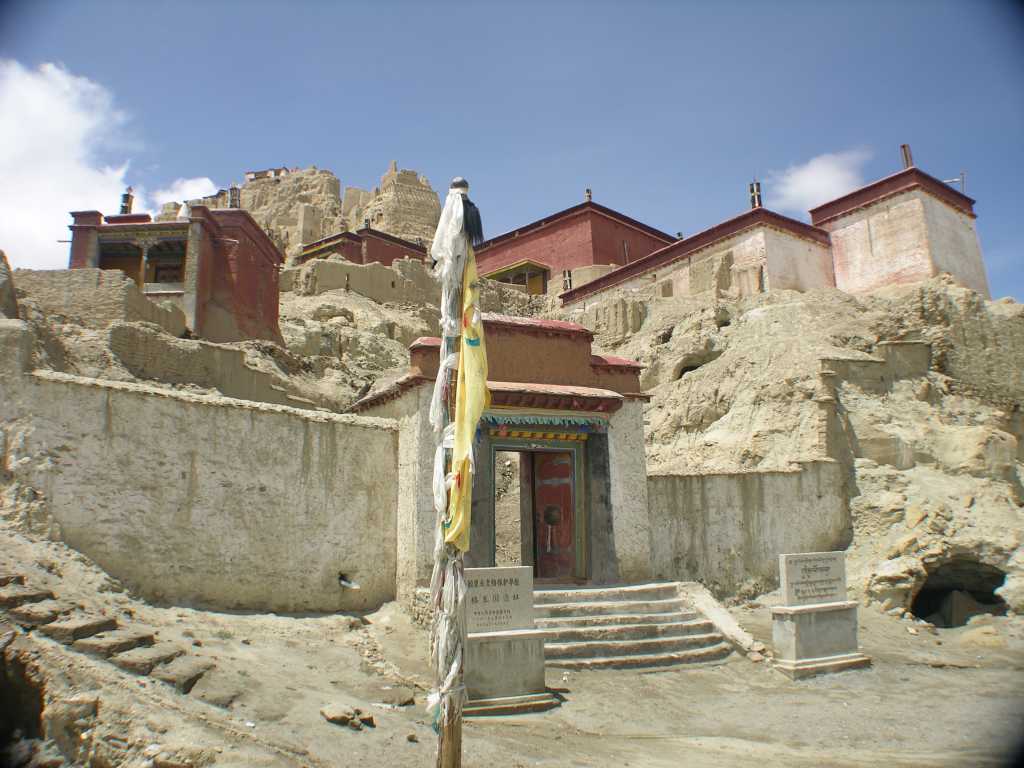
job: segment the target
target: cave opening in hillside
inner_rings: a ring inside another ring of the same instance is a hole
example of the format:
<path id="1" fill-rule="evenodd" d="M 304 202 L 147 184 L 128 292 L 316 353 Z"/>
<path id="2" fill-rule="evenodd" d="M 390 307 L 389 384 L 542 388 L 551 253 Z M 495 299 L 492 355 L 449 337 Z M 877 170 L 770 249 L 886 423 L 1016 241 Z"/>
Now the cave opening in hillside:
<path id="1" fill-rule="evenodd" d="M 702 366 L 699 365 L 691 365 L 687 366 L 680 366 L 676 373 L 675 378 L 677 380 L 683 378 L 687 374 L 697 370 Z"/>
<path id="2" fill-rule="evenodd" d="M 673 379 L 678 380 L 709 363 L 714 361 L 722 355 L 722 350 L 711 349 L 692 353 L 686 355 L 677 361 L 673 369 Z"/>
<path id="3" fill-rule="evenodd" d="M 0 765 L 21 765 L 27 763 L 33 749 L 32 741 L 42 737 L 43 691 L 17 656 L 5 660 L 0 654 Z"/>
<path id="4" fill-rule="evenodd" d="M 913 600 L 910 612 L 936 626 L 945 628 L 963 626 L 973 616 L 981 614 L 1004 615 L 1008 605 L 994 592 L 1004 583 L 1005 573 L 997 567 L 986 564 L 972 558 L 956 558 L 929 572 L 927 580 Z"/>

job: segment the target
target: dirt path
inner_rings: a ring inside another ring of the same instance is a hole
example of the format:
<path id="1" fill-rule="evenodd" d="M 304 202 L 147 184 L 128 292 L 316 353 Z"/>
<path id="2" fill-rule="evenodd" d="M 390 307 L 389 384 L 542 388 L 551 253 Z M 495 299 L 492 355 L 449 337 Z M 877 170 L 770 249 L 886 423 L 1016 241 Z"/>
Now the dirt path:
<path id="1" fill-rule="evenodd" d="M 162 642 L 179 643 L 214 666 L 186 696 L 160 681 L 126 672 L 36 632 L 24 633 L 3 653 L 37 665 L 51 722 L 109 764 L 148 766 L 432 766 L 435 742 L 423 708 L 426 679 L 426 634 L 394 603 L 367 617 L 233 614 L 148 605 L 129 596 L 86 560 L 55 543 L 32 541 L 10 530 L 0 530 L 0 571 L 18 567 L 27 580 L 80 607 L 153 627 Z M 999 766 L 1024 710 L 1024 622 L 1019 618 L 978 620 L 964 629 L 930 631 L 870 609 L 861 609 L 863 649 L 875 659 L 873 668 L 796 683 L 735 653 L 721 665 L 651 671 L 548 672 L 548 685 L 566 697 L 562 707 L 541 715 L 470 720 L 465 725 L 465 768 L 536 766 L 894 766 Z M 358 731 L 326 722 L 319 710 L 328 703 L 360 707 L 374 716 L 376 726 Z M 744 627 L 770 646 L 768 606 L 760 604 L 732 611 Z M 411 692 L 416 704 L 399 706 Z"/>

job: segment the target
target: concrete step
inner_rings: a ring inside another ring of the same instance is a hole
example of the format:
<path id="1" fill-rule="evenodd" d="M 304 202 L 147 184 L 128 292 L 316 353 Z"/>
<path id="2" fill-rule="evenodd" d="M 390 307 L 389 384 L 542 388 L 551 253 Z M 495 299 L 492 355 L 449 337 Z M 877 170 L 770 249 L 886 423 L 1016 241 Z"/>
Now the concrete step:
<path id="1" fill-rule="evenodd" d="M 575 602 L 544 604 L 535 606 L 535 614 L 537 618 L 550 618 L 566 616 L 586 616 L 639 613 L 676 613 L 686 611 L 689 607 L 681 599 L 674 598 L 662 600 L 613 601 L 589 602 Z"/>
<path id="2" fill-rule="evenodd" d="M 127 627 L 101 633 L 74 642 L 73 648 L 81 652 L 105 658 L 142 646 L 150 646 L 154 644 L 154 634 L 152 629 L 145 627 Z"/>
<path id="3" fill-rule="evenodd" d="M 512 697 L 472 700 L 466 703 L 464 713 L 466 717 L 514 715 L 545 711 L 560 705 L 560 700 L 550 692 L 546 692 Z"/>
<path id="4" fill-rule="evenodd" d="M 40 602 L 28 603 L 10 609 L 9 616 L 18 624 L 27 628 L 32 628 L 47 624 L 57 619 L 63 614 L 70 612 L 71 606 L 59 602 L 55 600 L 45 600 Z"/>
<path id="5" fill-rule="evenodd" d="M 69 618 L 56 621 L 44 625 L 39 629 L 45 635 L 61 643 L 70 644 L 80 639 L 90 637 L 99 633 L 112 631 L 117 629 L 117 623 L 115 619 L 102 616 L 74 616 Z"/>
<path id="6" fill-rule="evenodd" d="M 557 626 L 545 628 L 551 633 L 551 638 L 545 641 L 546 648 L 555 643 L 605 641 L 625 641 L 661 638 L 676 638 L 695 635 L 704 635 L 714 632 L 714 625 L 706 619 L 692 619 L 694 620 L 662 623 L 646 623 L 576 627 L 561 627 Z"/>
<path id="7" fill-rule="evenodd" d="M 548 629 L 593 627 L 604 626 L 620 626 L 638 624 L 651 624 L 674 623 L 704 618 L 694 610 L 685 612 L 605 614 L 600 615 L 571 616 L 571 615 L 541 618 L 535 620 L 536 627 Z"/>
<path id="8" fill-rule="evenodd" d="M 668 653 L 713 645 L 722 641 L 722 636 L 715 632 L 674 637 L 660 637 L 637 640 L 599 640 L 593 641 L 545 643 L 545 658 L 551 660 L 573 658 L 590 658 L 619 657 Z"/>
<path id="9" fill-rule="evenodd" d="M 127 671 L 147 676 L 157 665 L 166 663 L 184 654 L 184 649 L 172 643 L 165 642 L 147 647 L 139 647 L 111 656 L 110 661 L 117 666 Z"/>
<path id="10" fill-rule="evenodd" d="M 580 658 L 548 659 L 546 664 L 551 667 L 581 670 L 609 668 L 614 669 L 667 666 L 679 664 L 712 662 L 724 659 L 731 653 L 731 646 L 722 642 L 716 644 L 694 649 L 670 652 L 619 656 L 608 656 L 600 658 Z"/>
<path id="11" fill-rule="evenodd" d="M 0 588 L 0 608 L 13 608 L 28 603 L 52 599 L 54 595 L 50 590 L 27 586 L 17 583 L 12 583 Z"/>
<path id="12" fill-rule="evenodd" d="M 182 693 L 188 694 L 199 680 L 214 664 L 210 661 L 192 656 L 182 655 L 165 664 L 158 665 L 150 672 L 151 676 L 173 686 Z"/>
<path id="13" fill-rule="evenodd" d="M 679 597 L 675 583 L 653 583 L 648 584 L 598 587 L 573 587 L 549 589 L 538 589 L 534 591 L 534 605 L 540 605 L 562 603 L 665 600 Z"/>

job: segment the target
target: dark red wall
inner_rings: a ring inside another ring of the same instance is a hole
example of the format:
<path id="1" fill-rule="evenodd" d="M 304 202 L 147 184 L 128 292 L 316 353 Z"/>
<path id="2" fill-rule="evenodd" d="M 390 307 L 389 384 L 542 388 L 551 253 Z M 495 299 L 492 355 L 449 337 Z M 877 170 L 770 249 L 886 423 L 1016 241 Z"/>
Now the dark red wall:
<path id="1" fill-rule="evenodd" d="M 220 240 L 214 239 L 215 247 L 213 297 L 218 305 L 230 312 L 241 338 L 281 340 L 279 325 L 279 277 L 280 257 L 278 252 L 270 247 L 266 235 L 244 211 L 220 210 L 212 213 L 220 229 Z M 204 297 L 200 293 L 196 303 L 202 303 Z M 237 246 L 224 240 L 238 240 Z"/>
<path id="2" fill-rule="evenodd" d="M 589 212 L 580 212 L 523 235 L 499 242 L 476 254 L 479 273 L 486 275 L 507 266 L 527 259 L 549 266 L 556 277 L 563 270 L 594 264 Z"/>
<path id="3" fill-rule="evenodd" d="M 602 215 L 593 214 L 591 218 L 592 238 L 594 253 L 593 264 L 605 265 L 612 264 L 622 265 L 639 259 L 665 246 L 666 242 L 649 234 Z M 625 256 L 624 242 L 628 243 L 628 260 Z"/>
<path id="4" fill-rule="evenodd" d="M 390 241 L 371 235 L 363 234 L 363 238 L 366 246 L 366 263 L 377 262 L 389 266 L 395 261 L 406 257 L 420 260 L 424 260 L 424 254 L 412 249 Z"/>
<path id="5" fill-rule="evenodd" d="M 583 210 L 519 236 L 502 240 L 477 253 L 478 270 L 485 275 L 524 260 L 530 260 L 550 266 L 552 278 L 558 277 L 563 270 L 595 265 L 625 264 L 624 241 L 628 243 L 629 262 L 634 261 L 666 245 L 666 241 L 593 210 Z"/>

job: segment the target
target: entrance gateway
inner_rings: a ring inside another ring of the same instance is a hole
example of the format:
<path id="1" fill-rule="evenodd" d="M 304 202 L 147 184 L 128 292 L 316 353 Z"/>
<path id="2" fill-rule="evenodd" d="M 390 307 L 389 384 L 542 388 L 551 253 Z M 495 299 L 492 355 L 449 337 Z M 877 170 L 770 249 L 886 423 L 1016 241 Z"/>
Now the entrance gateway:
<path id="1" fill-rule="evenodd" d="M 495 568 L 497 548 L 502 544 L 501 566 L 517 561 L 532 575 L 535 630 L 509 628 L 470 634 L 469 654 L 495 652 L 494 657 L 474 656 L 476 670 L 511 667 L 511 657 L 523 660 L 515 669 L 544 665 L 575 669 L 646 667 L 717 660 L 729 655 L 732 646 L 682 596 L 673 582 L 652 583 L 652 533 L 649 520 L 643 425 L 644 395 L 640 393 L 638 363 L 591 353 L 592 332 L 574 323 L 484 314 L 491 406 L 482 416 L 476 436 L 470 549 L 465 556 L 466 568 Z M 398 422 L 398 510 L 395 530 L 383 534 L 395 537 L 397 598 L 421 614 L 428 603 L 437 523 L 433 503 L 434 432 L 429 422 L 429 409 L 438 366 L 440 339 L 418 338 L 410 347 L 410 371 L 401 379 L 356 403 L 352 409 L 364 415 L 388 417 Z M 496 521 L 495 486 L 506 461 L 519 462 L 521 489 L 518 508 Z M 532 697 L 541 693 L 504 687 L 508 679 L 472 680 L 477 699 L 527 695 L 517 706 L 541 706 Z M 492 594 L 486 595 L 491 618 L 504 616 L 505 595 L 496 613 Z M 508 540 L 516 540 L 520 557 L 508 558 Z"/>
<path id="2" fill-rule="evenodd" d="M 532 567 L 536 586 L 637 583 L 652 579 L 642 409 L 646 397 L 639 389 L 640 364 L 626 359 L 591 354 L 592 331 L 570 322 L 484 314 L 491 406 L 483 415 L 477 432 L 470 549 L 465 556 L 466 567 L 493 567 L 497 564 L 495 504 L 496 454 L 518 452 L 522 490 L 519 509 L 520 564 Z M 429 584 L 436 524 L 432 502 L 433 432 L 428 418 L 431 389 L 438 367 L 439 338 L 419 338 L 410 347 L 410 370 L 403 378 L 355 403 L 351 410 L 365 415 L 395 418 L 399 423 L 398 598 L 408 601 Z"/>
<path id="3" fill-rule="evenodd" d="M 467 557 L 471 568 L 509 564 L 498 562 L 498 531 L 496 484 L 498 457 L 513 452 L 517 455 L 520 491 L 518 523 L 520 552 L 516 564 L 532 567 L 535 584 L 561 584 L 582 583 L 588 579 L 588 507 L 587 486 L 591 483 L 607 484 L 608 476 L 591 477 L 587 470 L 587 444 L 593 435 L 592 451 L 602 450 L 597 441 L 606 440 L 606 425 L 595 419 L 593 424 L 583 424 L 571 430 L 553 432 L 538 428 L 510 428 L 502 419 L 515 418 L 512 414 L 490 412 L 484 416 L 485 435 L 480 441 L 488 466 L 477 474 L 476 482 L 480 484 L 480 497 L 474 500 L 474 528 L 471 534 L 471 547 Z M 602 494 L 595 494 L 596 498 L 607 497 L 609 491 L 605 487 Z"/>

